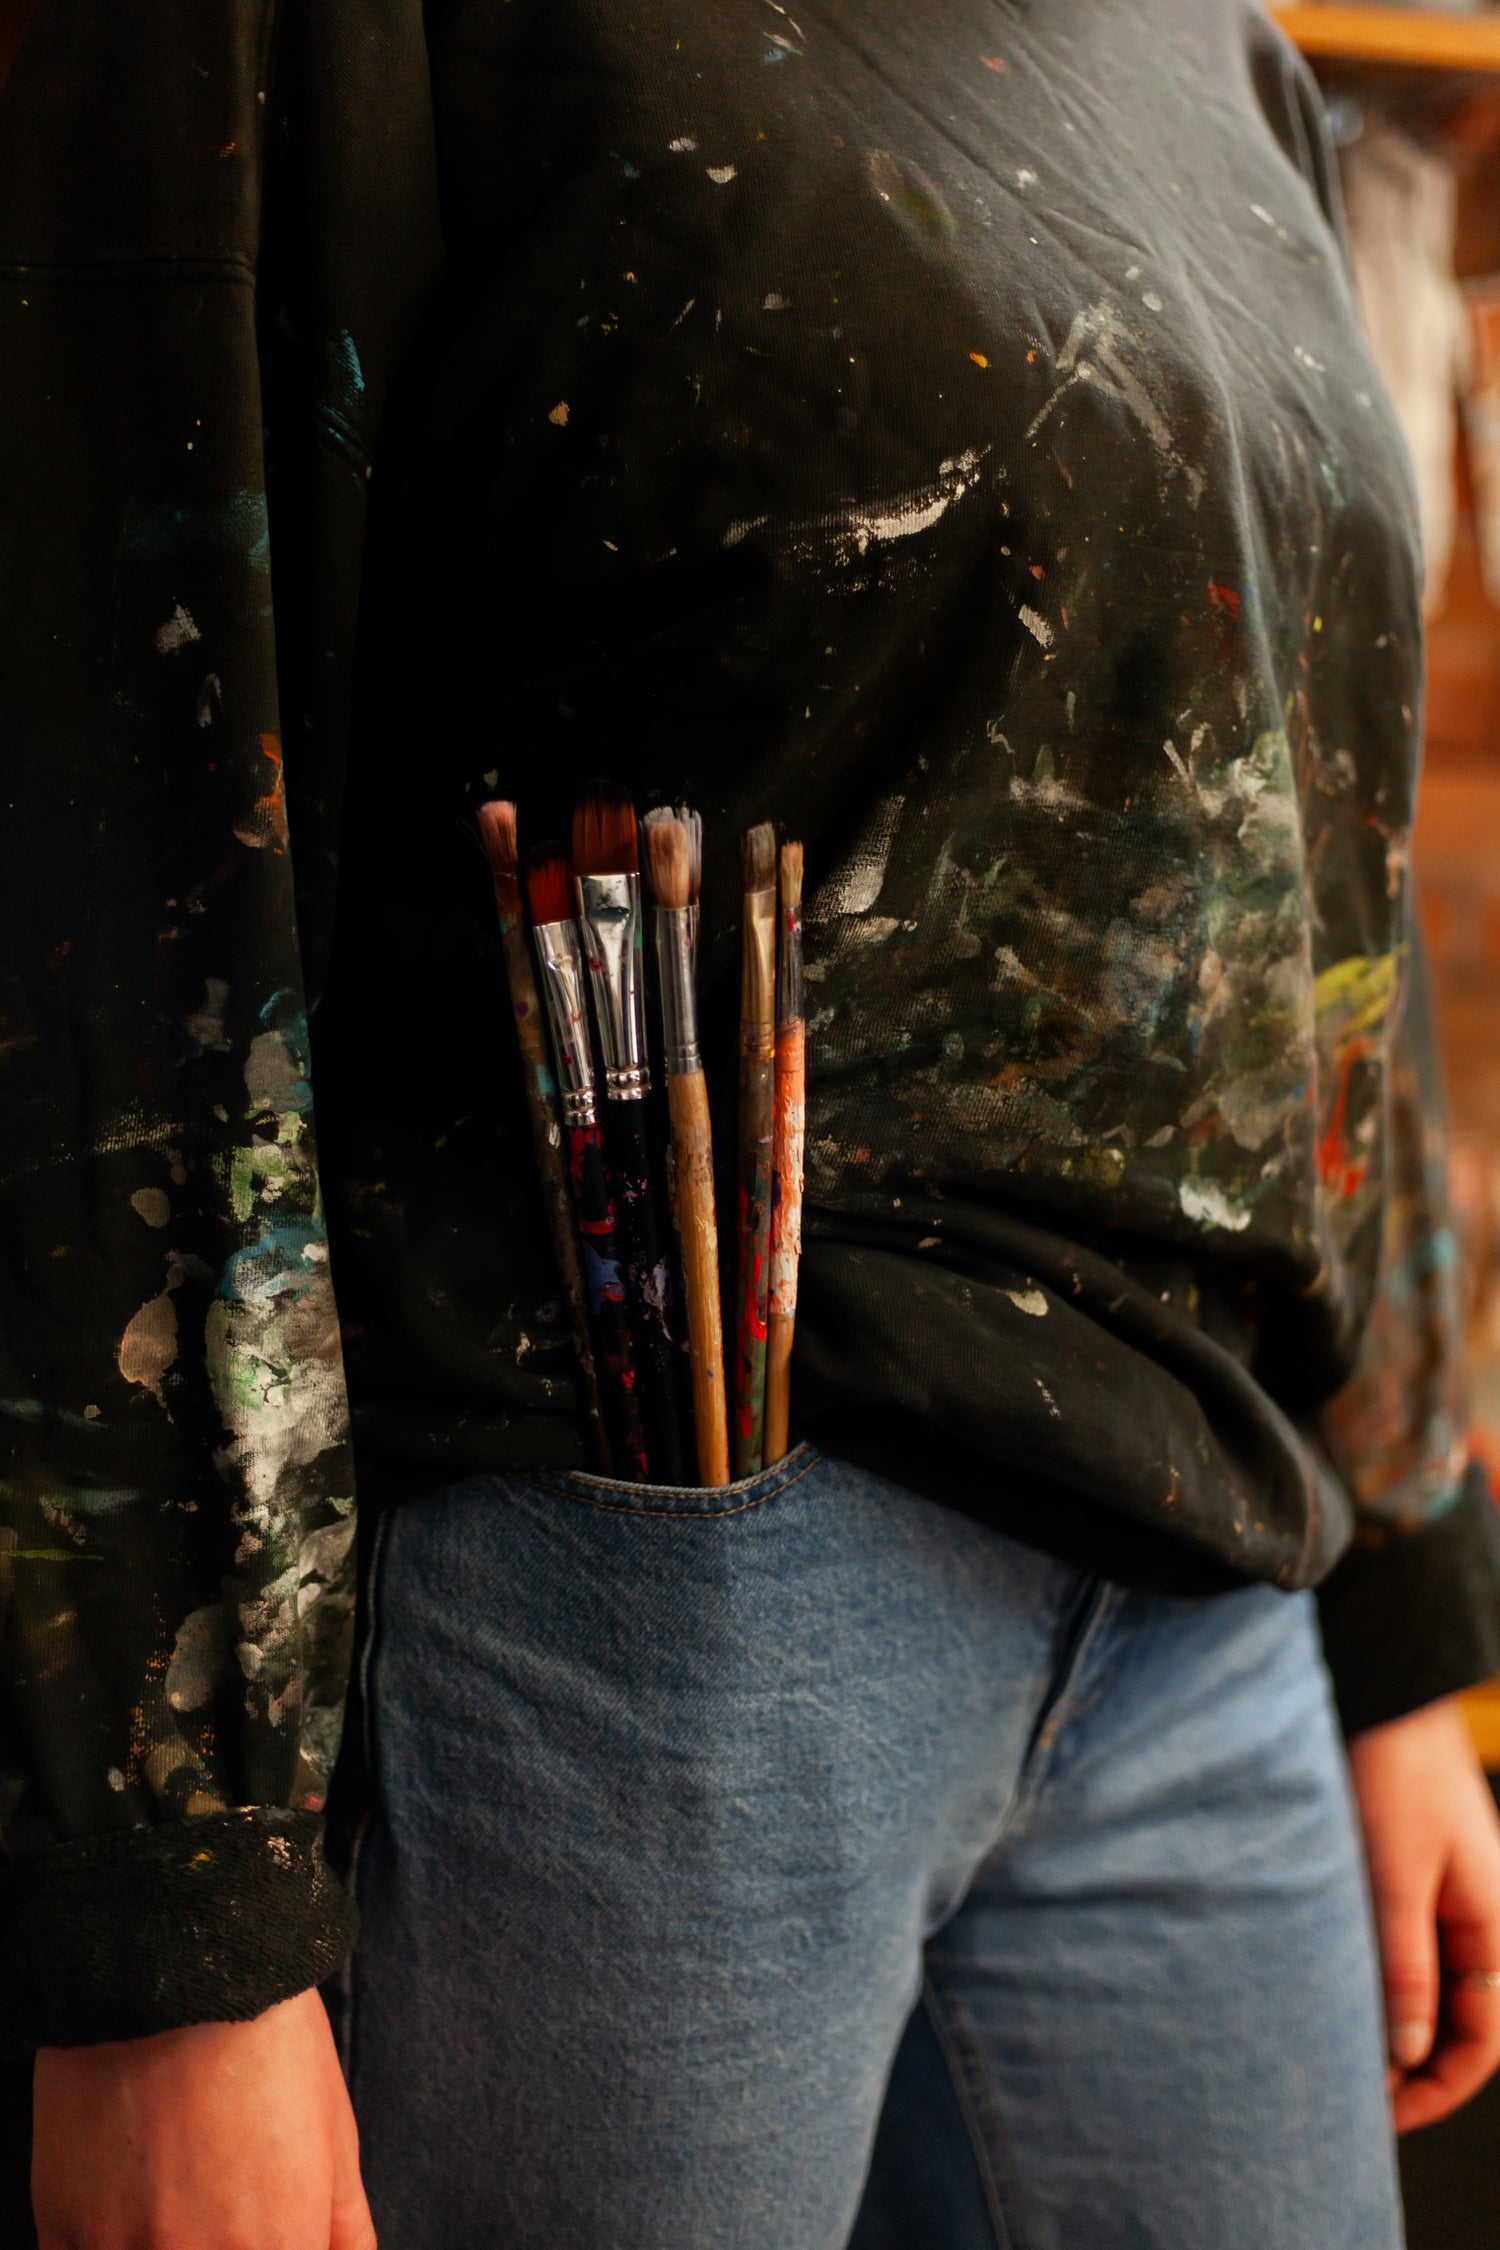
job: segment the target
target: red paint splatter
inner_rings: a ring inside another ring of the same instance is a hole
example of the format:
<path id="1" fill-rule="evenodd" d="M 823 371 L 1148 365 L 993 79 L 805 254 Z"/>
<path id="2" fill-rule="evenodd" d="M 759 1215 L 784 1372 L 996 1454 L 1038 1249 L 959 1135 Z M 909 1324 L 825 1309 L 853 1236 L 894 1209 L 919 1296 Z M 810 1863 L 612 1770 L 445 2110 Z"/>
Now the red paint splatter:
<path id="1" fill-rule="evenodd" d="M 272 770 L 271 786 L 255 801 L 249 816 L 235 827 L 235 835 L 250 848 L 271 848 L 278 853 L 284 852 L 289 842 L 286 810 L 284 764 L 280 742 L 274 734 L 263 733 L 260 738 L 260 752 L 270 763 Z"/>
<path id="2" fill-rule="evenodd" d="M 995 73 L 1002 74 L 1008 72 L 1009 65 L 1003 58 L 996 56 L 980 56 L 980 60 L 985 67 Z"/>
<path id="3" fill-rule="evenodd" d="M 1378 1043 L 1373 1036 L 1352 1039 L 1340 1054 L 1338 1083 L 1333 1109 L 1328 1126 L 1319 1143 L 1317 1154 L 1318 1175 L 1321 1182 L 1339 1201 L 1347 1201 L 1355 1194 L 1366 1177 L 1367 1165 L 1364 1159 L 1351 1156 L 1346 1129 L 1350 1083 L 1355 1065 L 1376 1052 Z"/>
<path id="4" fill-rule="evenodd" d="M 1224 610 L 1236 623 L 1241 619 L 1242 611 L 1241 593 L 1234 587 L 1228 584 L 1210 581 L 1208 588 L 1209 606 Z"/>

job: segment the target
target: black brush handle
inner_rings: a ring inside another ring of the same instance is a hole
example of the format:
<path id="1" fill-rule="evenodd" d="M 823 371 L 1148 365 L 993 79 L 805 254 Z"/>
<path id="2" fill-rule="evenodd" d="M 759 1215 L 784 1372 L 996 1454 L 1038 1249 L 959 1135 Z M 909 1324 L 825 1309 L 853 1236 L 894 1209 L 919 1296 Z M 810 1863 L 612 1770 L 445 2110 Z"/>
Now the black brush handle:
<path id="1" fill-rule="evenodd" d="M 658 1216 L 645 1102 L 637 1100 L 612 1100 L 606 1107 L 606 1145 L 624 1264 L 625 1299 L 634 1353 L 642 1415 L 654 1482 L 671 1485 L 685 1482 L 673 1318 L 673 1294 L 670 1263 Z"/>
<path id="2" fill-rule="evenodd" d="M 626 1277 L 599 1126 L 568 1127 L 569 1167 L 580 1239 L 603 1411 L 613 1456 L 631 1481 L 651 1481 L 652 1463 L 644 1431 L 627 1302 Z"/>

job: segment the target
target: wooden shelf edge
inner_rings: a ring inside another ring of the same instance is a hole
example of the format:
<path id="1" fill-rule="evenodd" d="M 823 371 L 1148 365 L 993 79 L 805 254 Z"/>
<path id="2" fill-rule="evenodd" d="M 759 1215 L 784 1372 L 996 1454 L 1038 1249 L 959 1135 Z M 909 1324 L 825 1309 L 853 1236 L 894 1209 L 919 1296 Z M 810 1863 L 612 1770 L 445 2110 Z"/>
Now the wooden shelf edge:
<path id="1" fill-rule="evenodd" d="M 1271 13 L 1281 27 L 1309 59 L 1380 65 L 1420 72 L 1500 74 L 1500 17 L 1445 14 L 1424 9 L 1333 5 L 1323 0 L 1316 4 L 1271 7 Z"/>

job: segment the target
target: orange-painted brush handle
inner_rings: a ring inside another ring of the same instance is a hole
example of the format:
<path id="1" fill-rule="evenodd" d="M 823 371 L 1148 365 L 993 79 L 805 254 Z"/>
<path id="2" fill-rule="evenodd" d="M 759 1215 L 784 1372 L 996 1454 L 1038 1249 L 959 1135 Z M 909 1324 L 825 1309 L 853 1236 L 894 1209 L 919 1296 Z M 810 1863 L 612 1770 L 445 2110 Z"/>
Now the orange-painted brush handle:
<path id="1" fill-rule="evenodd" d="M 668 1076 L 668 1101 L 675 1159 L 676 1208 L 687 1316 L 699 1479 L 703 1486 L 718 1487 L 729 1483 L 729 1439 L 719 1282 L 719 1251 L 709 1109 L 705 1077 L 701 1072 Z"/>
<path id="2" fill-rule="evenodd" d="M 764 1461 L 768 1466 L 784 1456 L 788 1447 L 790 1376 L 801 1246 L 805 1115 L 805 1025 L 798 1020 L 780 1029 L 776 1042 L 774 1127 L 774 1174 L 770 1261 Z"/>

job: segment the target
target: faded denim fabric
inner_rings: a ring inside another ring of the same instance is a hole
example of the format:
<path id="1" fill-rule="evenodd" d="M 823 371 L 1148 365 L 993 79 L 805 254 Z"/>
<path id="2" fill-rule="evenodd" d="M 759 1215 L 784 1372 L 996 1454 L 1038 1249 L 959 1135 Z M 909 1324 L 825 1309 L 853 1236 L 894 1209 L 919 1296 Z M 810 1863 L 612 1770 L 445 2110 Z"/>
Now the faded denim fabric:
<path id="1" fill-rule="evenodd" d="M 361 1751 L 374 1793 L 354 1872 L 363 1924 L 342 2031 L 381 2250 L 1079 2250 L 1400 2250 L 1373 1950 L 1360 1859 L 1310 1599 L 1259 1588 L 1193 1601 L 1112 1587 L 882 1479 L 802 1447 L 774 1469 L 722 1493 L 631 1487 L 575 1473 L 475 1478 L 386 1518 L 374 1562 L 361 1729 L 335 1783 L 341 1818 L 359 1811 Z"/>

